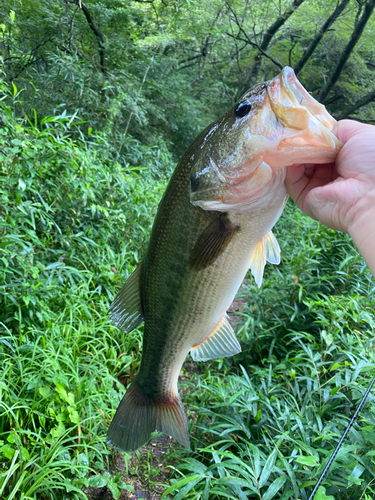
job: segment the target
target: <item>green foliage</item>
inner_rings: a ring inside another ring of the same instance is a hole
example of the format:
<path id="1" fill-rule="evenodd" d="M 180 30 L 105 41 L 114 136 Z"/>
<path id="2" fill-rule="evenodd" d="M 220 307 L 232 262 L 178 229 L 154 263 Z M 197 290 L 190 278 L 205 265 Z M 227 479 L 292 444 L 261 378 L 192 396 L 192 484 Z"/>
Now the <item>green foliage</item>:
<path id="1" fill-rule="evenodd" d="M 115 329 L 109 322 L 106 312 L 117 287 L 123 283 L 144 251 L 157 205 L 170 170 L 169 155 L 162 145 L 157 149 L 143 147 L 130 137 L 123 143 L 133 164 L 125 168 L 109 160 L 104 135 L 75 143 L 69 137 L 75 119 L 66 115 L 25 121 L 15 118 L 19 104 L 15 88 L 13 107 L 0 102 L 0 151 L 1 159 L 0 182 L 0 434 L 0 497 L 5 500 L 22 497 L 35 498 L 42 493 L 56 499 L 64 497 L 84 498 L 83 486 L 107 486 L 117 499 L 121 489 L 127 486 L 107 472 L 97 475 L 93 470 L 108 470 L 110 453 L 103 442 L 111 413 L 118 406 L 122 386 L 114 376 L 136 371 L 141 335 L 126 336 Z"/>
<path id="2" fill-rule="evenodd" d="M 337 5 L 337 0 L 324 1 L 305 0 L 273 36 L 264 57 L 255 82 L 249 76 L 265 32 L 291 5 L 291 0 L 270 1 L 236 0 L 229 3 L 222 0 L 177 1 L 169 2 L 155 0 L 151 2 L 108 0 L 91 0 L 86 6 L 94 23 L 90 25 L 78 0 L 55 2 L 45 0 L 37 4 L 32 0 L 16 1 L 6 0 L 0 5 L 1 25 L 0 59 L 7 82 L 23 89 L 24 108 L 29 115 L 36 108 L 40 117 L 65 111 L 72 116 L 75 112 L 96 131 L 105 131 L 108 144 L 114 151 L 116 161 L 121 161 L 124 132 L 149 145 L 158 145 L 160 138 L 173 143 L 173 151 L 180 156 L 201 129 L 228 108 L 249 86 L 274 76 L 280 69 L 272 60 L 280 61 L 281 65 L 295 66 L 315 36 Z M 363 10 L 363 2 L 352 1 L 324 35 L 299 77 L 308 90 L 317 95 L 336 65 Z M 374 70 L 374 20 L 372 16 L 344 69 L 337 84 L 326 102 L 330 111 L 339 116 L 347 106 L 373 90 Z M 370 122 L 374 121 L 374 102 L 370 100 L 366 105 L 353 112 L 355 117 Z M 87 124 L 81 124 L 80 129 L 87 137 Z"/>
<path id="3" fill-rule="evenodd" d="M 144 253 L 156 207 L 171 171 L 171 157 L 165 144 L 148 147 L 129 136 L 124 137 L 121 164 L 112 160 L 116 152 L 108 146 L 106 133 L 91 133 L 87 140 L 79 130 L 80 122 L 64 113 L 39 120 L 36 115 L 20 119 L 20 93 L 16 86 L 2 86 L 0 145 L 1 163 L 0 192 L 0 366 L 0 496 L 6 500 L 22 496 L 26 498 L 85 498 L 84 488 L 106 486 L 115 498 L 131 487 L 109 472 L 112 454 L 104 444 L 105 432 L 124 391 L 118 379 L 128 381 L 137 370 L 141 341 L 139 329 L 126 336 L 110 325 L 106 312 L 114 294 Z M 200 365 L 200 375 L 188 375 L 184 400 L 191 417 L 193 454 L 176 449 L 167 460 L 175 465 L 175 476 L 163 497 L 213 499 L 218 498 L 307 499 L 374 373 L 373 336 L 375 324 L 374 281 L 348 237 L 323 227 L 303 215 L 290 202 L 275 230 L 282 247 L 283 262 L 278 267 L 267 266 L 263 287 L 259 290 L 248 277 L 237 295 L 245 306 L 238 314 L 238 334 L 244 351 L 234 358 Z M 375 409 L 372 395 L 319 492 L 320 498 L 359 498 L 374 495 L 374 437 Z M 150 486 L 155 483 L 150 454 L 146 459 Z"/>

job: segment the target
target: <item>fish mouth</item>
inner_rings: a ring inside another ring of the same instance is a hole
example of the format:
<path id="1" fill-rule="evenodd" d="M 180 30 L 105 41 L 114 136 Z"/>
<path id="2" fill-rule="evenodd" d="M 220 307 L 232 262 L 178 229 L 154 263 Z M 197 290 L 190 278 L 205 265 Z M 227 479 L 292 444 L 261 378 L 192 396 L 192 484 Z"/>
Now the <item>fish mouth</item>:
<path id="1" fill-rule="evenodd" d="M 292 68 L 286 66 L 278 76 L 273 79 L 267 88 L 267 93 L 271 107 L 276 116 L 285 125 L 277 149 L 264 157 L 275 167 L 289 165 L 293 163 L 329 163 L 335 159 L 338 151 L 343 145 L 332 132 L 336 121 L 327 111 L 325 107 L 313 98 L 299 82 Z"/>
<path id="2" fill-rule="evenodd" d="M 306 107 L 311 114 L 324 126 L 331 131 L 335 125 L 336 121 L 327 111 L 325 107 L 312 97 L 312 96 L 301 84 L 297 78 L 293 69 L 289 67 L 285 67 L 280 74 L 280 83 L 284 88 L 286 92 L 294 103 L 295 104 Z"/>

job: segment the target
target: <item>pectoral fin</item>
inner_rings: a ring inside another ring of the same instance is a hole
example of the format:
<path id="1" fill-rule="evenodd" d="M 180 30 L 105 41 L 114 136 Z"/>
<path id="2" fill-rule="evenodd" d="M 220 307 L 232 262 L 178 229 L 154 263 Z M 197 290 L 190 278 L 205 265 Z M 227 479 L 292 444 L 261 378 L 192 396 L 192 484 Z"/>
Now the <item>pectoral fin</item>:
<path id="1" fill-rule="evenodd" d="M 264 270 L 267 261 L 274 264 L 280 264 L 280 248 L 276 239 L 271 230 L 266 236 L 261 238 L 255 248 L 251 257 L 250 268 L 254 277 L 256 284 L 260 287 L 262 283 Z"/>
<path id="2" fill-rule="evenodd" d="M 237 339 L 226 315 L 224 315 L 221 320 L 211 334 L 200 344 L 192 348 L 190 352 L 192 357 L 196 361 L 206 361 L 206 360 L 232 356 L 240 352 L 241 352 L 241 347 Z"/>
<path id="3" fill-rule="evenodd" d="M 140 291 L 140 281 L 142 264 L 140 264 L 134 272 L 130 276 L 110 306 L 108 313 L 110 313 L 110 318 L 113 324 L 125 333 L 128 333 L 134 329 L 143 322 L 143 318 Z"/>
<path id="4" fill-rule="evenodd" d="M 192 268 L 196 270 L 200 270 L 205 268 L 212 264 L 226 248 L 230 242 L 234 234 L 240 227 L 232 224 L 225 213 L 223 213 L 214 221 L 210 224 L 198 239 L 190 255 L 189 263 Z"/>

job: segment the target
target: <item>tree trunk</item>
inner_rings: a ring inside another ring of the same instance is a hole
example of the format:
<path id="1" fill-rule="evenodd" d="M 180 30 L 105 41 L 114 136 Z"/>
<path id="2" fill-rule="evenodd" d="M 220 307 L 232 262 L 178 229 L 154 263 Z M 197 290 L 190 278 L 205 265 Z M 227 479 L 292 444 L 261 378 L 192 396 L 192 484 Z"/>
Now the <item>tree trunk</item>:
<path id="1" fill-rule="evenodd" d="M 358 100 L 354 103 L 350 105 L 342 112 L 338 118 L 340 120 L 348 117 L 355 111 L 364 106 L 370 102 L 375 100 L 375 90 L 373 90 L 373 91 L 367 94 Z"/>
<path id="2" fill-rule="evenodd" d="M 335 10 L 319 30 L 302 56 L 296 64 L 294 68 L 295 73 L 298 74 L 302 69 L 315 50 L 317 46 L 327 31 L 334 22 L 340 15 L 348 4 L 350 0 L 342 0 L 340 4 L 337 5 Z"/>
<path id="3" fill-rule="evenodd" d="M 350 56 L 360 38 L 367 23 L 373 12 L 375 5 L 375 0 L 370 0 L 366 3 L 363 14 L 358 22 L 355 27 L 348 43 L 345 48 L 338 62 L 336 67 L 327 81 L 320 93 L 319 98 L 320 102 L 324 102 L 324 100 L 341 75 L 343 68 Z"/>
<path id="4" fill-rule="evenodd" d="M 262 52 L 266 52 L 269 45 L 273 37 L 276 33 L 285 23 L 288 19 L 303 2 L 305 0 L 294 0 L 291 6 L 282 14 L 279 17 L 266 31 L 263 36 L 261 44 L 259 46 L 259 51 L 255 57 L 255 61 L 250 71 L 245 85 L 247 90 L 257 79 L 261 66 L 262 62 L 263 54 Z"/>

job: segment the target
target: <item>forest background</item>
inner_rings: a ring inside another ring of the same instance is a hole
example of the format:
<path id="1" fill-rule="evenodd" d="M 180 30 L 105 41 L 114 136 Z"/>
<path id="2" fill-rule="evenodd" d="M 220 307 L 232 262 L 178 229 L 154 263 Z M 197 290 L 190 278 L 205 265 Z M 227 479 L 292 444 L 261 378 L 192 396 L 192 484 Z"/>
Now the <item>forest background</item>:
<path id="1" fill-rule="evenodd" d="M 190 0 L 39 0 L 3 0 L 0 5 L 0 60 L 1 64 L 0 143 L 0 499 L 160 498 L 191 499 L 307 499 L 375 371 L 374 341 L 375 315 L 375 282 L 348 236 L 326 228 L 304 216 L 290 201 L 275 230 L 282 249 L 282 264 L 268 267 L 260 291 L 248 275 L 231 311 L 243 352 L 234 358 L 196 364 L 187 360 L 179 382 L 192 436 L 191 454 L 162 437 L 133 455 L 119 454 L 105 447 L 105 432 L 127 385 L 136 372 L 140 361 L 142 327 L 125 336 L 108 321 L 108 306 L 145 251 L 157 205 L 178 158 L 197 133 L 234 103 L 249 86 L 272 77 L 285 65 L 293 66 L 303 85 L 338 119 L 351 118 L 375 124 L 375 0 Z M 375 400 L 372 394 L 315 499 L 375 499 Z"/>

